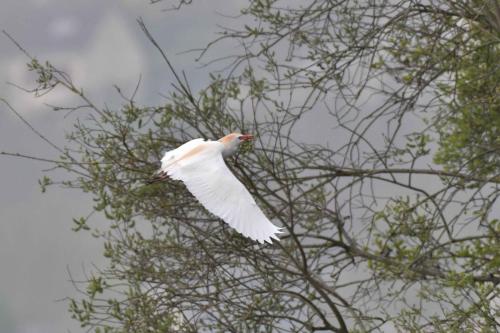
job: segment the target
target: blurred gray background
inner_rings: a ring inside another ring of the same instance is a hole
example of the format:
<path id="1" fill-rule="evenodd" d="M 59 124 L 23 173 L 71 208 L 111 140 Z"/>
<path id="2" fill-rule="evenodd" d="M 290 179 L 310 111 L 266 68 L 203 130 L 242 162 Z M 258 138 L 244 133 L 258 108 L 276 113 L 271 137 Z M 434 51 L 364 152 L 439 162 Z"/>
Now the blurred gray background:
<path id="1" fill-rule="evenodd" d="M 195 90 L 207 82 L 206 70 L 194 61 L 196 53 L 180 54 L 184 51 L 202 46 L 214 38 L 218 24 L 230 25 L 231 20 L 220 14 L 237 14 L 243 1 L 199 1 L 194 5 L 176 13 L 163 11 L 168 3 L 151 4 L 145 0 L 73 1 L 51 0 L 3 0 L 0 15 L 0 29 L 7 31 L 32 55 L 42 61 L 49 60 L 57 67 L 67 72 L 78 85 L 99 105 L 117 106 L 122 102 L 112 86 L 118 84 L 126 94 L 131 94 L 142 74 L 142 84 L 136 99 L 143 105 L 155 105 L 164 100 L 161 95 L 169 90 L 172 78 L 158 54 L 139 29 L 135 19 L 142 17 L 158 41 L 168 53 L 176 68 L 186 70 Z M 51 188 L 42 195 L 38 181 L 50 165 L 23 159 L 0 156 L 0 333 L 83 332 L 69 316 L 65 297 L 76 296 L 77 292 L 69 281 L 68 269 L 78 279 L 91 272 L 94 266 L 103 267 L 102 244 L 86 233 L 72 232 L 72 217 L 85 216 L 91 212 L 92 200 L 78 191 Z M 34 75 L 26 70 L 28 60 L 5 35 L 0 35 L 0 97 L 4 98 L 34 126 L 51 140 L 60 145 L 64 144 L 64 133 L 68 130 L 72 120 L 49 110 L 43 103 L 72 104 L 62 91 L 55 91 L 47 97 L 35 98 L 13 87 L 9 82 L 26 87 L 34 87 Z M 44 157 L 57 157 L 57 152 L 31 132 L 6 106 L 0 103 L 0 151 L 16 152 Z M 98 224 L 101 217 L 95 216 L 92 224 Z"/>

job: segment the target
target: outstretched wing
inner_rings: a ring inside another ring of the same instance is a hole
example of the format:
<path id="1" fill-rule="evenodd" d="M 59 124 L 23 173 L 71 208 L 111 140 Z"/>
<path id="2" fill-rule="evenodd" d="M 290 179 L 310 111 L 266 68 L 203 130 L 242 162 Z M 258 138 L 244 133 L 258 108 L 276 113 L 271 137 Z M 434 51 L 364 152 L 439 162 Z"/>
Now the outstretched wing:
<path id="1" fill-rule="evenodd" d="M 266 241 L 270 243 L 272 238 L 279 240 L 277 234 L 282 231 L 269 221 L 257 205 L 253 198 L 244 186 L 231 172 L 226 165 L 219 150 L 212 147 L 213 142 L 206 142 L 196 148 L 198 150 L 189 158 L 185 158 L 162 169 L 173 179 L 183 181 L 188 189 L 208 211 L 219 217 L 243 235 L 262 243 Z"/>

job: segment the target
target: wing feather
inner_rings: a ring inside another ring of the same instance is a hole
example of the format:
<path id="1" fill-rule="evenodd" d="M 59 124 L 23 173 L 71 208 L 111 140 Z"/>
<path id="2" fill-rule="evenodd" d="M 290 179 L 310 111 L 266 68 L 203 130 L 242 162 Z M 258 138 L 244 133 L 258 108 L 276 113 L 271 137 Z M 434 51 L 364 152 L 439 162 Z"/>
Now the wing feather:
<path id="1" fill-rule="evenodd" d="M 166 152 L 161 160 L 161 169 L 164 169 L 170 164 L 181 157 L 185 155 L 190 151 L 200 145 L 204 142 L 204 139 L 200 138 L 196 139 L 194 139 L 189 141 L 175 149 Z"/>
<path id="2" fill-rule="evenodd" d="M 278 240 L 277 234 L 281 232 L 279 228 L 270 222 L 260 209 L 251 195 L 241 182 L 235 177 L 225 164 L 219 146 L 219 142 L 200 142 L 197 147 L 198 151 L 188 158 L 179 157 L 176 162 L 162 161 L 162 168 L 171 178 L 183 181 L 188 189 L 208 211 L 219 217 L 240 233 L 261 243 L 265 241 L 270 243 L 273 238 Z"/>

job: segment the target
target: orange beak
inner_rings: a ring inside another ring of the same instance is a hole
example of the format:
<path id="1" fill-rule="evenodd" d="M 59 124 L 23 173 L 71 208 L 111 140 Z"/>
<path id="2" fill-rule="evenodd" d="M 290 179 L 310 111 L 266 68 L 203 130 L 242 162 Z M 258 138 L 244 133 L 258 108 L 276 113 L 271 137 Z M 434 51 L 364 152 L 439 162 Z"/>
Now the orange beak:
<path id="1" fill-rule="evenodd" d="M 243 135 L 242 135 L 238 137 L 240 139 L 238 140 L 245 141 L 249 141 L 253 140 L 254 136 L 253 138 L 253 135 L 247 134 Z"/>

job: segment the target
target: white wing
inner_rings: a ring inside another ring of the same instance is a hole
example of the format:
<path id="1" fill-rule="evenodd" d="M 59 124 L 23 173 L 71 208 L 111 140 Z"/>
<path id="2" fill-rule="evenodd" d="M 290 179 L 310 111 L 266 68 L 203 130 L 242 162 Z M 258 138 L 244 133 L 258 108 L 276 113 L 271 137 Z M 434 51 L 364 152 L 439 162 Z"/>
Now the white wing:
<path id="1" fill-rule="evenodd" d="M 209 142 L 201 142 L 183 156 L 173 159 L 172 163 L 162 163 L 162 169 L 173 179 L 180 180 L 184 182 L 188 189 L 208 211 L 219 217 L 243 235 L 262 243 L 266 241 L 271 243 L 271 238 L 278 239 L 277 234 L 281 232 L 279 228 L 272 224 L 266 217 L 257 205 L 254 199 L 243 185 L 231 172 L 227 167 L 221 155 L 220 143 L 208 141 Z"/>
<path id="2" fill-rule="evenodd" d="M 175 160 L 185 155 L 190 151 L 196 147 L 201 145 L 206 141 L 202 138 L 198 138 L 189 141 L 185 143 L 177 148 L 166 152 L 161 160 L 161 170 L 166 171 L 162 169 L 164 169 Z"/>

